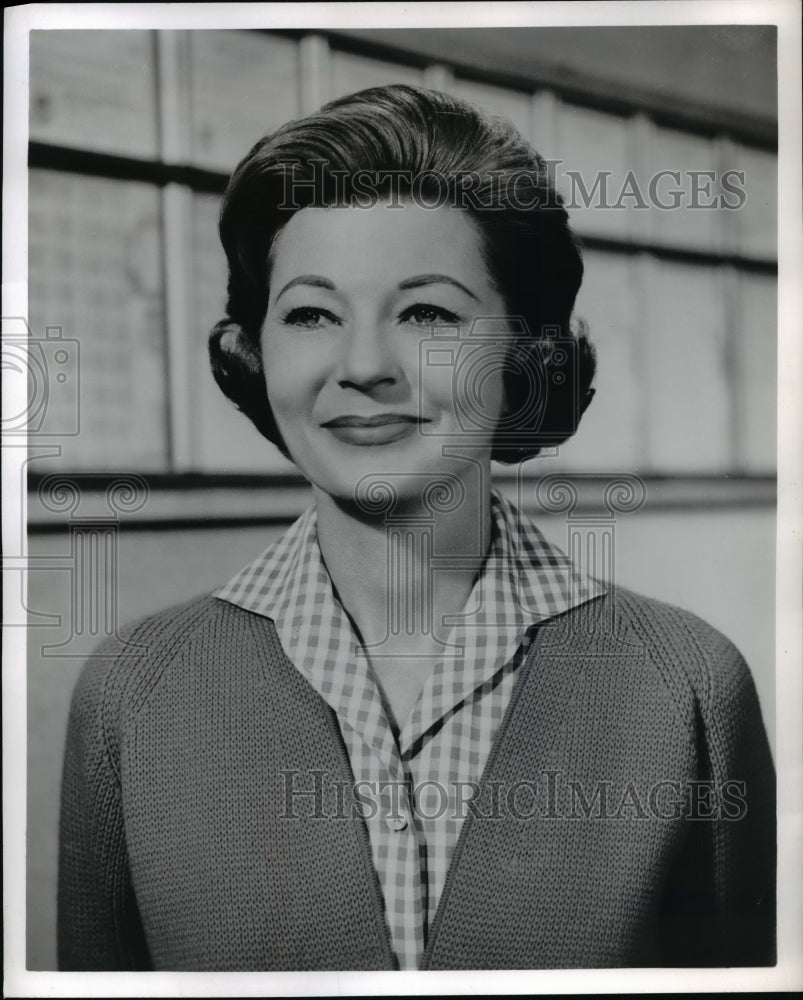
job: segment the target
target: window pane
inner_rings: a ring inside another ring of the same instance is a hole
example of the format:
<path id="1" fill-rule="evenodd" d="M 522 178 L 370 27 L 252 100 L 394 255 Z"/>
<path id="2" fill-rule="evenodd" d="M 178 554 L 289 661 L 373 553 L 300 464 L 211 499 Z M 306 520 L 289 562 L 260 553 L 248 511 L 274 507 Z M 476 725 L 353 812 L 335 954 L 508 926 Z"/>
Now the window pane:
<path id="1" fill-rule="evenodd" d="M 100 30 L 36 30 L 30 34 L 30 137 L 35 140 L 91 150 L 154 158 L 158 148 L 156 105 L 156 73 L 152 32 L 136 30 L 114 31 Z"/>
<path id="2" fill-rule="evenodd" d="M 739 466 L 748 473 L 774 475 L 776 471 L 777 353 L 777 289 L 774 277 L 741 273 L 736 301 L 739 317 L 739 342 L 736 356 L 738 403 L 735 411 L 739 433 Z M 795 419 L 795 414 L 787 414 L 785 419 Z"/>
<path id="3" fill-rule="evenodd" d="M 723 249 L 727 210 L 719 207 L 721 196 L 719 151 L 715 141 L 674 130 L 655 126 L 650 129 L 637 153 L 637 158 L 642 167 L 638 172 L 639 189 L 649 208 L 635 213 L 643 217 L 639 234 L 646 240 L 656 244 L 716 252 Z"/>
<path id="4" fill-rule="evenodd" d="M 776 260 L 778 255 L 777 240 L 777 154 L 736 145 L 726 163 L 726 168 L 744 172 L 744 191 L 746 196 L 739 208 L 730 213 L 735 221 L 739 251 L 746 256 Z"/>
<path id="5" fill-rule="evenodd" d="M 166 470 L 168 457 L 163 268 L 158 189 L 146 185 L 31 170 L 29 190 L 29 321 L 35 338 L 43 338 L 47 327 L 60 327 L 67 352 L 78 352 L 80 381 L 78 431 L 66 430 L 67 436 L 52 439 L 63 446 L 63 457 L 36 461 L 37 471 L 47 463 L 59 469 Z M 74 424 L 71 399 L 54 390 L 47 399 L 49 426 L 68 429 Z"/>
<path id="6" fill-rule="evenodd" d="M 731 468 L 734 458 L 734 437 L 732 421 L 733 389 L 728 370 L 729 336 L 726 319 L 725 286 L 719 269 L 662 262 L 644 257 L 642 274 L 642 291 L 645 310 L 643 336 L 645 340 L 646 421 L 649 441 L 649 461 L 651 470 L 660 473 L 716 473 Z"/>
<path id="7" fill-rule="evenodd" d="M 240 31 L 201 30 L 189 32 L 192 117 L 191 141 L 193 162 L 208 168 L 231 171 L 258 139 L 299 114 L 299 77 L 297 44 L 293 40 L 273 35 Z"/>
<path id="8" fill-rule="evenodd" d="M 632 257 L 618 254 L 588 252 L 585 256 L 585 274 L 576 305 L 576 314 L 583 317 L 589 325 L 589 337 L 597 352 L 596 393 L 580 424 L 577 434 L 560 448 L 560 464 L 576 471 L 616 471 L 642 468 L 644 455 L 643 386 L 639 371 L 638 337 L 642 336 L 636 307 L 635 284 L 637 276 Z"/>
<path id="9" fill-rule="evenodd" d="M 557 187 L 567 200 L 571 223 L 579 232 L 610 237 L 627 236 L 630 230 L 629 218 L 633 211 L 631 199 L 621 199 L 621 207 L 609 207 L 619 204 L 621 192 L 633 163 L 629 150 L 628 122 L 624 118 L 557 102 L 554 149 L 561 162 L 557 168 Z"/>
<path id="10" fill-rule="evenodd" d="M 423 75 L 420 70 L 407 66 L 343 52 L 333 51 L 331 55 L 332 89 L 332 99 L 367 88 L 394 83 L 421 84 Z"/>

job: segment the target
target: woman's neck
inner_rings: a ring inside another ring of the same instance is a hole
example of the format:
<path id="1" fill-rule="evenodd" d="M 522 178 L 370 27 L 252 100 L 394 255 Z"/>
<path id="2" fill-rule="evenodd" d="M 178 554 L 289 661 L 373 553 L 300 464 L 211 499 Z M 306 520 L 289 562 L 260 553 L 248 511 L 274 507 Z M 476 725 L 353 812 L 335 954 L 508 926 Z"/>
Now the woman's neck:
<path id="1" fill-rule="evenodd" d="M 382 654 L 431 654 L 437 650 L 449 630 L 441 625 L 442 616 L 462 612 L 488 550 L 491 536 L 490 489 L 466 491 L 460 503 L 447 511 L 434 511 L 422 502 L 399 506 L 388 514 L 368 514 L 354 505 L 346 505 L 315 488 L 318 514 L 318 539 L 322 555 L 341 602 L 357 628 L 366 647 Z M 449 568 L 437 566 L 448 558 Z"/>

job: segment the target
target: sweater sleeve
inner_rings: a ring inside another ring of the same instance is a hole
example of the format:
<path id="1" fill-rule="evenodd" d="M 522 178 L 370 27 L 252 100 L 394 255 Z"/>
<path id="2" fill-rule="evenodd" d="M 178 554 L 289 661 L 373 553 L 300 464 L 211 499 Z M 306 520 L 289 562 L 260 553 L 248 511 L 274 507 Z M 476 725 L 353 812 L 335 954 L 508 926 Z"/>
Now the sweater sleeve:
<path id="1" fill-rule="evenodd" d="M 682 964 L 713 966 L 766 966 L 775 964 L 776 795 L 774 768 L 753 679 L 747 665 L 735 647 L 718 632 L 706 625 L 694 635 L 700 646 L 700 662 L 707 667 L 697 677 L 699 780 L 689 792 L 689 835 L 677 867 L 668 939 L 690 958 Z"/>
<path id="2" fill-rule="evenodd" d="M 141 970 L 149 968 L 148 954 L 131 883 L 125 839 L 118 766 L 107 723 L 106 697 L 116 658 L 113 646 L 108 646 L 86 664 L 74 692 L 69 719 L 62 782 L 59 855 L 58 900 L 58 961 L 61 970 L 90 971 Z"/>
<path id="3" fill-rule="evenodd" d="M 776 777 L 754 682 L 746 663 L 732 644 L 717 632 L 710 640 L 711 684 L 707 706 L 703 705 L 706 747 L 719 810 L 719 819 L 712 824 L 715 890 L 721 915 L 719 947 L 724 965 L 774 965 L 776 960 L 775 938 L 776 928 L 775 897 L 776 861 Z"/>

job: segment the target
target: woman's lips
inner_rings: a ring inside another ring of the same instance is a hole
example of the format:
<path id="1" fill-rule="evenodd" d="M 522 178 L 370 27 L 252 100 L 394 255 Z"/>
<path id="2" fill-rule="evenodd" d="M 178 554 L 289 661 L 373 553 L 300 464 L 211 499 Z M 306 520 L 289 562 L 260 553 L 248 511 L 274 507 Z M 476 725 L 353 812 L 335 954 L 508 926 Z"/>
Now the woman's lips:
<path id="1" fill-rule="evenodd" d="M 401 439 L 413 433 L 424 422 L 421 418 L 400 414 L 382 414 L 371 417 L 362 417 L 355 415 L 347 415 L 330 420 L 321 425 L 340 440 L 350 444 L 368 446 L 387 444 Z"/>

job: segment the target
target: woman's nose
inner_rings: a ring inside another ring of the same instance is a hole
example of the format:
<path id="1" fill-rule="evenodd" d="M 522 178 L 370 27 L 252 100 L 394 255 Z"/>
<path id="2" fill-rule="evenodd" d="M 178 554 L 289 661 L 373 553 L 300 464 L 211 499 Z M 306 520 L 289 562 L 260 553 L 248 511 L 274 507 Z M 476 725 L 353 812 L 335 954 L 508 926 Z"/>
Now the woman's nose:
<path id="1" fill-rule="evenodd" d="M 345 332 L 338 368 L 338 381 L 343 386 L 365 389 L 381 384 L 393 385 L 402 378 L 402 369 L 388 330 L 379 322 L 367 319 L 353 324 Z"/>

